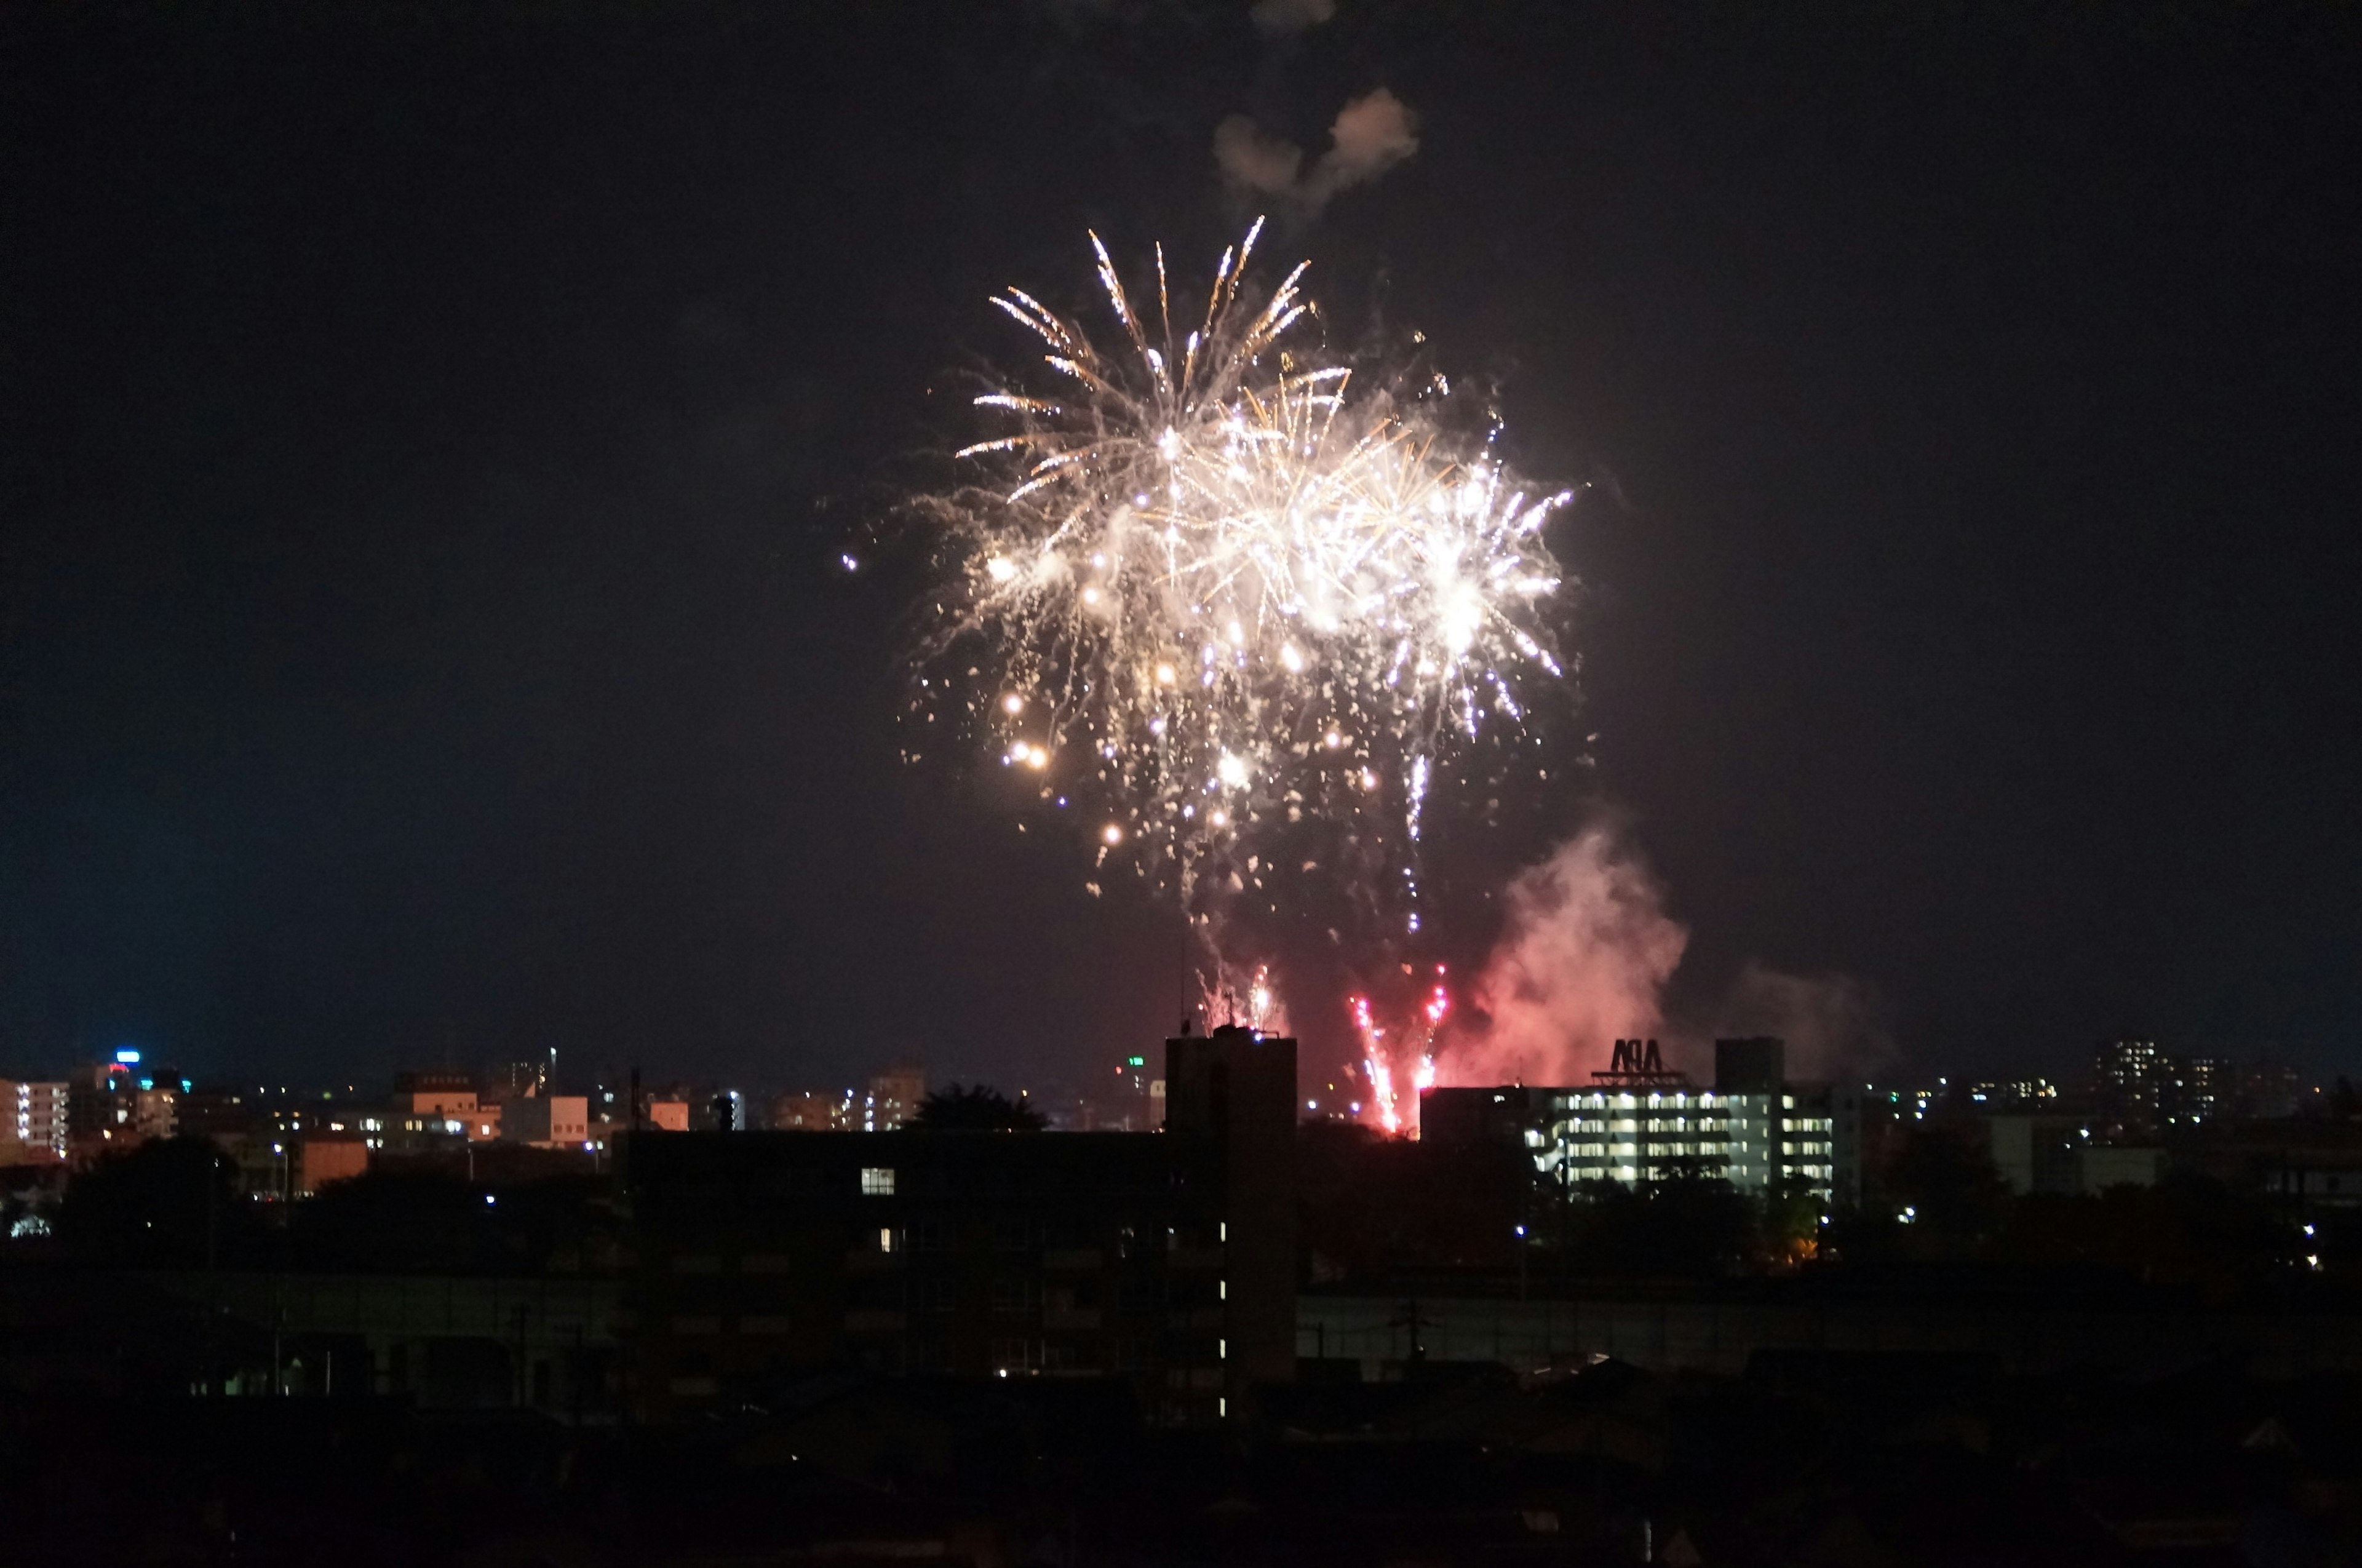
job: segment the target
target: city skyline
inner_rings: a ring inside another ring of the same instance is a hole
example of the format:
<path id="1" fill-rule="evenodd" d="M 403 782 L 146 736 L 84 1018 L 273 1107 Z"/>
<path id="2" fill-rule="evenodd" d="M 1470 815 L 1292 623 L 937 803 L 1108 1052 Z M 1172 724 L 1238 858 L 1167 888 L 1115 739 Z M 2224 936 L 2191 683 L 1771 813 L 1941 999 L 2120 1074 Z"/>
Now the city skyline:
<path id="1" fill-rule="evenodd" d="M 955 373 L 998 350 L 982 302 L 1013 279 L 1086 309 L 1074 237 L 1095 227 L 1130 273 L 1155 240 L 1208 258 L 1266 207 L 1279 255 L 1309 257 L 1332 342 L 1415 327 L 1454 377 L 1488 387 L 1521 469 L 1588 487 L 1554 541 L 1576 579 L 1582 706 L 1525 775 L 1432 823 L 1428 959 L 1481 975 L 1518 875 L 1606 819 L 1686 944 L 1665 997 L 1691 1041 L 1738 1029 L 1750 976 L 1834 986 L 1921 1077 L 2069 1071 L 2098 1040 L 2129 1030 L 2198 1055 L 2271 1047 L 2325 1079 L 2362 1040 L 2352 669 L 2362 664 L 2338 587 L 2354 576 L 2350 252 L 2312 239 L 2349 216 L 2330 100 L 2288 88 L 2345 57 L 2300 16 L 2257 23 L 2233 54 L 2196 14 L 2144 40 L 2027 17 L 1863 34 L 1828 17 L 1656 34 L 1629 17 L 1513 6 L 1439 37 L 1410 8 L 1368 5 L 1288 40 L 1214 12 L 1036 7 L 932 26 L 909 48 L 898 13 L 568 30 L 510 14 L 441 51 L 367 6 L 326 23 L 15 22 L 33 73 L 8 109 L 17 143 L 44 151 L 11 195 L 12 500 L 0 895 L 0 1060 L 28 1073 L 130 1044 L 205 1071 L 359 1077 L 452 1052 L 670 1057 L 694 1076 L 827 1081 L 912 1051 L 997 1082 L 1072 1076 L 1100 1044 L 1160 1037 L 1190 993 L 1175 915 L 1120 882 L 1083 891 L 1075 835 L 1027 831 L 984 752 L 901 763 L 894 676 L 925 573 L 868 538 L 929 456 L 966 437 Z M 1309 154 L 1303 184 L 1242 185 L 1236 124 L 1308 148 L 1382 87 L 1417 132 L 1363 174 Z M 1308 1064 L 1352 1058 L 1348 997 L 1371 977 L 1308 926 L 1272 954 Z M 127 116 L 77 90 L 115 72 L 140 84 Z"/>

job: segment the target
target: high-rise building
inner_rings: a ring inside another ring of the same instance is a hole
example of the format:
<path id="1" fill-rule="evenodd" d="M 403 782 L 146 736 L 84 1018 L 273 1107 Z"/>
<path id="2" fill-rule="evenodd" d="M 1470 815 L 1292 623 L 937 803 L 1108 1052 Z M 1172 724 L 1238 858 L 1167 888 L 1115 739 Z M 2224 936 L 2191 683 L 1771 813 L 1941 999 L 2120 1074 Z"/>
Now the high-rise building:
<path id="1" fill-rule="evenodd" d="M 1231 1024 L 1205 1034 L 1185 1033 L 1165 1042 L 1165 1131 L 1175 1183 L 1175 1247 L 1209 1249 L 1220 1260 L 1221 1277 L 1215 1300 L 1196 1302 L 1187 1315 L 1190 1324 L 1218 1325 L 1216 1354 L 1209 1362 L 1202 1326 L 1173 1348 L 1175 1361 L 1195 1364 L 1187 1386 L 1196 1421 L 1243 1410 L 1253 1385 L 1292 1382 L 1295 1367 L 1295 1286 L 1297 1265 L 1295 1166 L 1297 1041 Z M 1210 1410 L 1203 1400 L 1209 1380 L 1218 1392 Z"/>
<path id="2" fill-rule="evenodd" d="M 2096 1055 L 2094 1080 L 2103 1121 L 2126 1128 L 2152 1128 L 2158 1125 L 2163 1103 L 2169 1097 L 2166 1086 L 2170 1066 L 2154 1041 L 2122 1038 L 2102 1044 Z"/>
<path id="3" fill-rule="evenodd" d="M 2214 1122 L 2226 1114 L 2235 1096 L 2235 1084 L 2230 1064 L 2217 1057 L 2194 1056 L 2169 1058 L 2169 1069 L 2159 1106 L 2165 1124 L 2185 1126 Z"/>
<path id="4" fill-rule="evenodd" d="M 2150 1132 L 2195 1126 L 2217 1121 L 2238 1111 L 2242 1087 L 2229 1062 L 2216 1056 L 2180 1056 L 2161 1050 L 2154 1041 L 2120 1039 L 2104 1043 L 2096 1054 L 2094 1081 L 2099 1122 L 2119 1132 Z"/>

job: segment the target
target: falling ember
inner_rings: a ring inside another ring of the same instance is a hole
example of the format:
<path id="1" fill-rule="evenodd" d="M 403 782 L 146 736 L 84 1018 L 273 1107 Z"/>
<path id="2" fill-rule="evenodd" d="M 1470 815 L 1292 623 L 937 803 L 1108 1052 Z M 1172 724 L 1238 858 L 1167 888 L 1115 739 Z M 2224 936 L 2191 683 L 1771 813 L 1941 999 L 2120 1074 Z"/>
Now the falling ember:
<path id="1" fill-rule="evenodd" d="M 1200 877 L 1220 865 L 1220 889 L 1287 823 L 1319 823 L 1345 845 L 1319 857 L 1399 933 L 1418 931 L 1417 858 L 1426 820 L 1490 734 L 1516 735 L 1533 706 L 1523 686 L 1562 680 L 1548 610 L 1564 578 L 1541 533 L 1570 496 L 1523 484 L 1494 455 L 1494 441 L 1453 433 L 1443 381 L 1361 392 L 1350 368 L 1294 336 L 1309 311 L 1300 264 L 1264 296 L 1245 287 L 1260 223 L 1220 263 L 1205 305 L 1176 317 L 1159 249 L 1152 293 L 1130 293 L 1096 235 L 1089 242 L 1120 340 L 1105 350 L 1080 326 L 1015 287 L 992 302 L 1041 342 L 1042 369 L 975 400 L 996 429 L 961 453 L 974 476 L 954 491 L 915 500 L 944 565 L 916 710 L 991 734 L 1010 762 L 1037 770 L 1062 756 L 1060 785 L 1102 815 L 1101 859 L 1117 851 L 1193 908 Z"/>
<path id="2" fill-rule="evenodd" d="M 1367 997 L 1356 995 L 1351 999 L 1350 1005 L 1363 1052 L 1362 1070 L 1372 1089 L 1369 1104 L 1381 1129 L 1389 1135 L 1399 1135 L 1404 1129 L 1385 1042 L 1385 1031 L 1374 1023 Z"/>

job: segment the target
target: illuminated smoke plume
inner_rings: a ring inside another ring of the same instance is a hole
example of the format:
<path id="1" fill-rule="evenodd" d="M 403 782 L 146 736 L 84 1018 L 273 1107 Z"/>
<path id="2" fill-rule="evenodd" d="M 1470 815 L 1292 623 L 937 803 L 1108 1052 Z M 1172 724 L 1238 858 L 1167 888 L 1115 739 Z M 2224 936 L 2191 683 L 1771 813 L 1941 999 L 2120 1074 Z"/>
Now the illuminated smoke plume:
<path id="1" fill-rule="evenodd" d="M 1657 1032 L 1663 1022 L 1663 991 L 1688 943 L 1688 929 L 1664 912 L 1661 888 L 1617 823 L 1593 826 L 1518 877 L 1508 889 L 1507 922 L 1474 988 L 1475 1006 L 1490 1021 L 1458 1032 L 1440 1060 L 1441 1074 L 1453 1083 L 1477 1085 L 1518 1081 L 1555 1084 L 1584 1084 L 1612 1039 Z"/>
<path id="2" fill-rule="evenodd" d="M 1237 191 L 1278 200 L 1303 215 L 1317 214 L 1334 194 L 1349 187 L 1372 181 L 1418 151 L 1417 116 L 1387 89 L 1380 88 L 1348 103 L 1330 127 L 1331 148 L 1306 170 L 1303 150 L 1289 140 L 1264 131 L 1245 115 L 1234 115 L 1222 121 L 1215 132 L 1214 152 L 1226 182 Z"/>

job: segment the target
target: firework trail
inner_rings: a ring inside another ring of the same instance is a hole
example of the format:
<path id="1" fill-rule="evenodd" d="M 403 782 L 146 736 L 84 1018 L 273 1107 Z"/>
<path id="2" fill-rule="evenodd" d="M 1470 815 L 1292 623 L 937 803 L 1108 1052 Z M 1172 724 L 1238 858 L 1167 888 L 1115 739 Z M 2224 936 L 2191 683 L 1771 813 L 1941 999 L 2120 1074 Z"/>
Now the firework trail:
<path id="1" fill-rule="evenodd" d="M 1415 397 L 1355 390 L 1351 368 L 1297 339 L 1309 311 L 1300 263 L 1264 296 L 1243 282 L 1261 223 L 1220 259 L 1204 305 L 1177 317 L 1160 247 L 1151 293 L 1130 293 L 1095 235 L 1097 273 L 1120 338 L 1110 349 L 1021 289 L 992 302 L 1040 341 L 1041 368 L 975 399 L 999 430 L 962 451 L 968 480 L 916 505 L 934 534 L 941 572 L 913 706 L 985 737 L 1004 766 L 1038 776 L 1041 798 L 1083 815 L 1101 867 L 1121 863 L 1175 891 L 1202 933 L 1241 902 L 1276 908 L 1290 887 L 1319 873 L 1363 901 L 1390 942 L 1419 931 L 1418 846 L 1432 799 L 1490 743 L 1522 732 L 1529 684 L 1563 678 L 1546 616 L 1563 577 L 1541 534 L 1569 492 L 1538 493 L 1492 455 L 1496 425 L 1477 439 L 1452 434 L 1445 380 L 1430 376 Z"/>
<path id="2" fill-rule="evenodd" d="M 1376 1125 L 1389 1134 L 1417 1133 L 1418 1096 L 1436 1082 L 1435 1039 L 1449 1014 L 1451 1004 L 1441 966 L 1437 966 L 1438 979 L 1400 1039 L 1389 1039 L 1390 1031 L 1377 1022 L 1367 996 L 1354 995 L 1349 1002 L 1362 1052 L 1361 1071 L 1370 1088 L 1369 1111 Z"/>
<path id="3" fill-rule="evenodd" d="M 1261 1034 L 1286 1034 L 1289 1031 L 1288 1015 L 1275 988 L 1268 964 L 1257 964 L 1251 976 L 1231 966 L 1217 963 L 1210 975 L 1201 972 L 1199 1010 L 1210 1027 L 1230 1024 L 1244 1026 Z"/>

